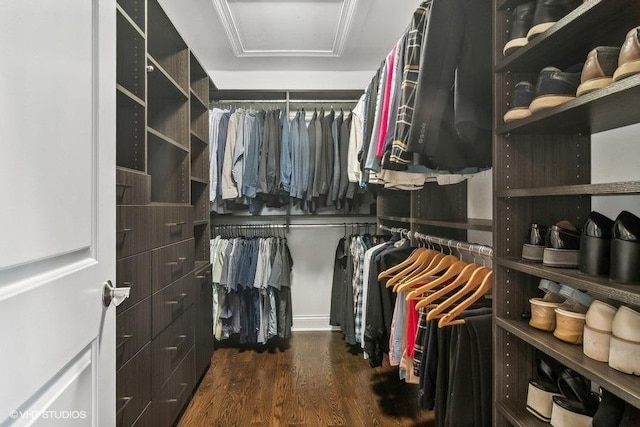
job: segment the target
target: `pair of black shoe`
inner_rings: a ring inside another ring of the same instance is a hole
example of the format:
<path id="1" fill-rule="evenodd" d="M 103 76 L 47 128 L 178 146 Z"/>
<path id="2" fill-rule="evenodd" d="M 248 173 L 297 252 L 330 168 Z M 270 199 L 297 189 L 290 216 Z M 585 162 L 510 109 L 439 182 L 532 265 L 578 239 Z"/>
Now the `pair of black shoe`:
<path id="1" fill-rule="evenodd" d="M 589 380 L 570 369 L 559 365 L 554 369 L 542 359 L 537 359 L 537 379 L 530 379 L 527 398 L 527 410 L 542 421 L 549 422 L 555 427 L 568 427 L 589 426 L 599 407 L 597 395 L 590 390 L 591 384 Z"/>
<path id="2" fill-rule="evenodd" d="M 569 221 L 561 221 L 549 227 L 535 223 L 530 226 L 528 234 L 525 239 L 522 255 L 523 260 L 534 262 L 542 262 L 544 266 L 569 268 L 577 268 L 579 263 L 580 242 L 581 238 L 580 233 Z"/>
<path id="3" fill-rule="evenodd" d="M 592 423 L 592 427 L 635 427 L 640 426 L 640 411 L 638 409 L 606 390 L 601 389 L 601 396 L 599 405 L 597 410 L 593 417 Z"/>
<path id="4" fill-rule="evenodd" d="M 589 214 L 581 233 L 568 221 L 560 222 L 550 227 L 538 224 L 531 224 L 523 246 L 522 258 L 527 261 L 540 262 L 549 267 L 578 268 L 585 274 L 609 276 L 611 280 L 622 283 L 640 283 L 640 218 L 627 211 L 622 211 L 614 221 L 604 215 L 594 211 Z"/>
<path id="5" fill-rule="evenodd" d="M 505 45 L 502 53 L 506 56 L 511 54 L 519 48 L 524 46 L 530 41 L 540 34 L 544 32 L 552 26 L 559 20 L 581 4 L 583 0 L 539 0 L 535 1 L 530 1 L 519 5 L 513 9 L 510 24 L 509 40 Z"/>
<path id="6" fill-rule="evenodd" d="M 591 212 L 586 222 L 582 233 L 579 269 L 584 273 L 591 275 L 608 275 L 611 280 L 622 283 L 640 283 L 640 218 L 627 211 L 622 211 L 617 217 L 615 221 L 597 212 Z"/>

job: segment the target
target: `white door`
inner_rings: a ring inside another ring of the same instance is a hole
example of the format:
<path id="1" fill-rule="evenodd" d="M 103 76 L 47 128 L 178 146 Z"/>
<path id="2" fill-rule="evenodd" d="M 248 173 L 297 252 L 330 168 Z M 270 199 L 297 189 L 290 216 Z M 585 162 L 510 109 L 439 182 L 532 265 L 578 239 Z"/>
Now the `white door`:
<path id="1" fill-rule="evenodd" d="M 102 308 L 103 282 L 115 277 L 115 0 L 0 0 L 0 425 L 115 426 L 115 307 Z"/>

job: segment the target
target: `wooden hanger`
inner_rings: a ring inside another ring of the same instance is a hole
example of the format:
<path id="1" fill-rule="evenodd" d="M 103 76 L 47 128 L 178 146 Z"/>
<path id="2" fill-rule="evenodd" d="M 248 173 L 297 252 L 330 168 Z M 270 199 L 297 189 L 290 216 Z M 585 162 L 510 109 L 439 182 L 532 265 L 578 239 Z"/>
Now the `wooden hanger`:
<path id="1" fill-rule="evenodd" d="M 396 273 L 413 264 L 416 260 L 420 253 L 427 248 L 415 248 L 412 252 L 405 260 L 400 263 L 385 270 L 378 275 L 378 281 L 388 278 L 393 277 Z"/>
<path id="2" fill-rule="evenodd" d="M 443 284 L 448 281 L 458 277 L 464 270 L 464 269 L 470 265 L 466 262 L 459 260 L 455 262 L 440 276 L 415 289 L 408 293 L 407 300 L 412 299 L 420 299 L 424 293 L 434 289 L 438 286 Z"/>
<path id="3" fill-rule="evenodd" d="M 453 282 L 447 284 L 440 289 L 422 298 L 416 305 L 416 310 L 431 305 L 440 298 L 450 293 L 455 289 L 464 284 L 470 279 L 473 272 L 482 266 L 475 263 L 471 263 L 464 267 L 462 271 L 458 275 Z M 434 288 L 431 288 L 419 293 L 423 293 Z"/>
<path id="4" fill-rule="evenodd" d="M 451 255 L 446 255 L 441 257 L 439 261 L 435 267 L 428 266 L 425 270 L 418 275 L 403 282 L 393 290 L 397 292 L 401 292 L 410 288 L 418 284 L 423 283 L 428 280 L 433 276 L 449 268 L 455 262 L 459 261 L 458 257 Z"/>
<path id="5" fill-rule="evenodd" d="M 474 293 L 459 304 L 441 318 L 438 323 L 438 327 L 441 328 L 445 326 L 457 325 L 466 323 L 464 319 L 456 319 L 460 314 L 478 300 L 488 293 L 492 289 L 493 277 L 493 271 L 490 271 L 483 279 L 481 283 L 477 288 Z"/>
<path id="6" fill-rule="evenodd" d="M 440 253 L 431 249 L 421 248 L 422 249 L 413 263 L 395 274 L 392 278 L 387 281 L 386 287 L 394 287 L 401 282 L 403 282 L 417 274 L 426 266 Z"/>
<path id="7" fill-rule="evenodd" d="M 456 293 L 437 305 L 435 308 L 427 313 L 427 320 L 432 320 L 441 316 L 442 313 L 448 308 L 475 289 L 480 286 L 485 277 L 493 271 L 486 267 L 480 267 L 472 272 L 471 276 L 462 289 L 458 290 Z"/>

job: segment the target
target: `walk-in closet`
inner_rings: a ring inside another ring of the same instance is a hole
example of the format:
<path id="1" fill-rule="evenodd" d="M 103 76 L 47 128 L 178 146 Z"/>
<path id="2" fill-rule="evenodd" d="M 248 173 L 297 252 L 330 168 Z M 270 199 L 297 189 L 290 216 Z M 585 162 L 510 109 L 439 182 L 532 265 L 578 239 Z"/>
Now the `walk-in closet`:
<path id="1" fill-rule="evenodd" d="M 640 113 L 640 2 L 629 0 L 207 0 L 0 1 L 0 43 L 3 53 L 0 112 L 0 180 L 5 203 L 0 211 L 0 426 L 196 427 L 213 426 L 639 427 L 640 419 Z"/>

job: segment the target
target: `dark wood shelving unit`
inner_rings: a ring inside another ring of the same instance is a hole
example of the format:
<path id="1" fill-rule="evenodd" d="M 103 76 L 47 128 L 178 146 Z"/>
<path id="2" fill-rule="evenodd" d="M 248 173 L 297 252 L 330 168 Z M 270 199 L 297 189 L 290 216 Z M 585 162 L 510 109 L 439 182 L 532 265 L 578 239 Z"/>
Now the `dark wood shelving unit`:
<path id="1" fill-rule="evenodd" d="M 601 183 L 591 183 L 591 134 L 640 122 L 637 100 L 640 93 L 640 75 L 632 76 L 558 106 L 535 113 L 529 118 L 505 124 L 501 120 L 508 108 L 514 84 L 524 79 L 536 79 L 541 68 L 552 65 L 561 68 L 584 61 L 589 51 L 598 45 L 621 46 L 627 32 L 640 23 L 640 3 L 632 0 L 592 0 L 585 2 L 536 39 L 505 59 L 501 49 L 507 41 L 512 8 L 523 2 L 519 0 L 496 1 L 494 16 L 494 172 L 494 293 L 494 426 L 546 426 L 526 411 L 527 383 L 535 374 L 535 353 L 542 352 L 571 368 L 635 406 L 640 406 L 640 384 L 635 376 L 619 372 L 584 355 L 581 345 L 575 346 L 559 341 L 551 334 L 530 327 L 521 314 L 530 311 L 529 297 L 541 296 L 537 286 L 541 277 L 589 292 L 595 298 L 617 305 L 640 305 L 640 287 L 611 282 L 608 277 L 589 276 L 577 270 L 546 267 L 541 264 L 523 262 L 520 257 L 525 234 L 531 223 L 552 224 L 564 218 L 580 228 L 591 210 L 591 196 L 636 195 L 640 193 L 640 175 L 637 181 Z M 636 160 L 620 158 L 620 162 L 632 162 Z"/>
<path id="2" fill-rule="evenodd" d="M 116 354 L 116 397 L 120 406 L 116 413 L 116 426 L 149 425 L 156 427 L 169 427 L 173 425 L 211 361 L 213 351 L 211 267 L 209 263 L 208 172 L 209 166 L 208 149 L 207 90 L 200 99 L 190 98 L 193 91 L 202 91 L 202 83 L 197 89 L 190 85 L 190 67 L 201 67 L 156 0 L 118 0 L 116 11 L 117 34 L 116 137 L 116 194 L 117 230 L 128 230 L 118 233 L 116 252 L 116 286 L 130 286 L 131 297 L 118 307 L 116 318 L 116 332 L 119 345 Z M 174 342 L 177 336 L 186 338 L 169 357 L 166 347 Z M 192 102 L 197 108 L 191 117 Z"/>
<path id="3" fill-rule="evenodd" d="M 583 354 L 582 345 L 574 345 L 563 342 L 554 337 L 552 333 L 541 331 L 531 327 L 526 321 L 519 321 L 497 317 L 495 321 L 497 326 L 516 336 L 520 339 L 541 350 L 561 363 L 593 381 L 637 407 L 640 406 L 640 383 L 635 376 L 623 373 L 609 367 L 607 363 L 596 361 Z"/>

